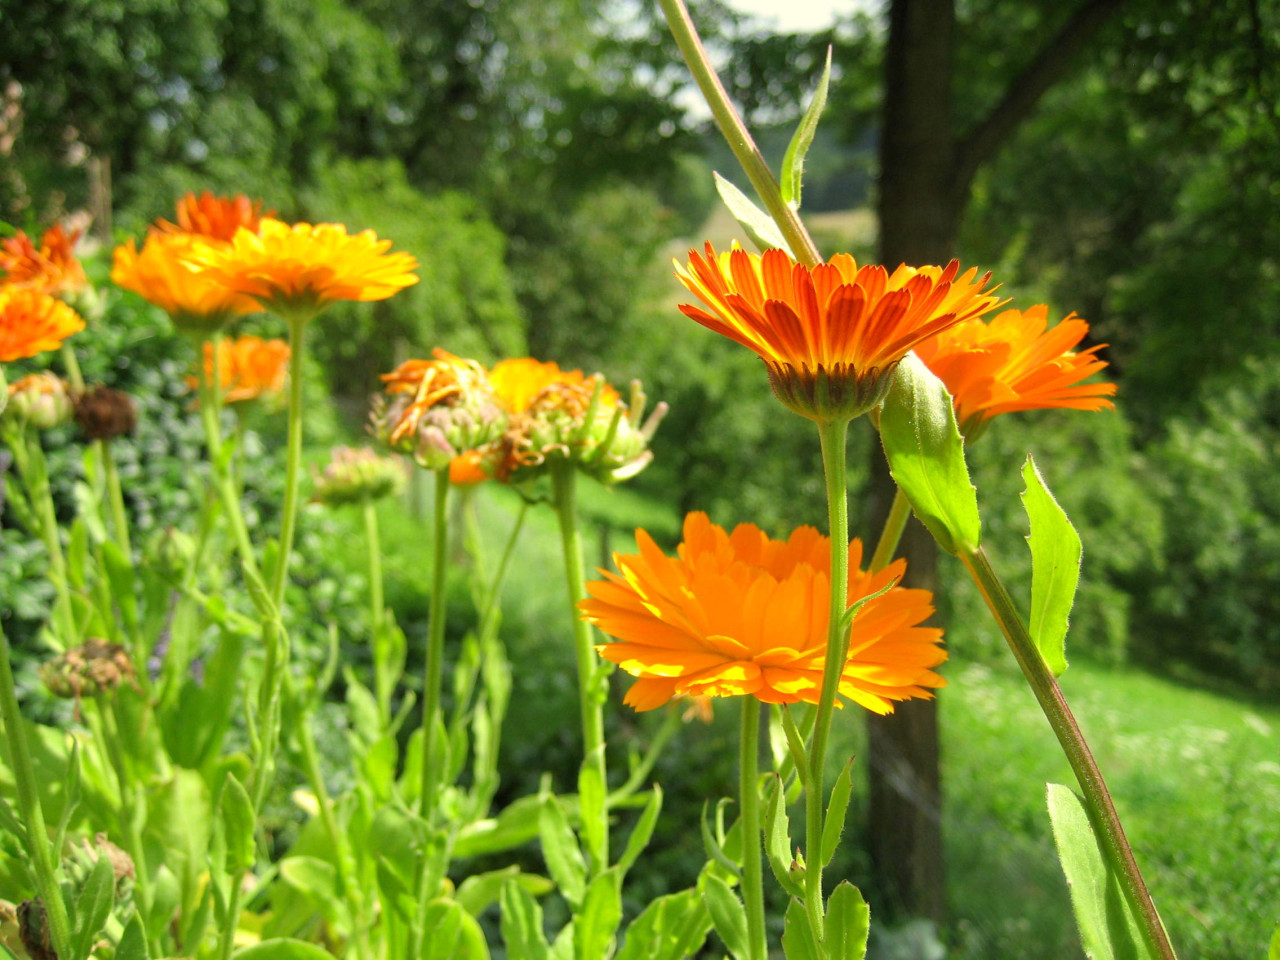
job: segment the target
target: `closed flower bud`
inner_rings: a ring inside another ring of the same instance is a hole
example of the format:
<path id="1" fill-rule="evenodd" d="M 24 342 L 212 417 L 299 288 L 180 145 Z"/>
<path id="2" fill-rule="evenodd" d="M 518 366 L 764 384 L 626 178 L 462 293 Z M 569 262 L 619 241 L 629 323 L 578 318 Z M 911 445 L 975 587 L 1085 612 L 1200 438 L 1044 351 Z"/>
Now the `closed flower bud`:
<path id="1" fill-rule="evenodd" d="M 398 494 L 404 489 L 407 479 L 405 466 L 399 458 L 378 456 L 373 450 L 339 447 L 332 450 L 332 459 L 322 472 L 313 471 L 314 500 L 332 507 L 370 502 Z"/>
<path id="2" fill-rule="evenodd" d="M 195 541 L 191 536 L 171 525 L 159 532 L 153 540 L 151 553 L 157 569 L 168 581 L 179 581 L 184 577 L 195 555 Z"/>
<path id="3" fill-rule="evenodd" d="M 136 425 L 137 414 L 133 400 L 128 394 L 103 386 L 96 386 L 88 389 L 74 399 L 74 418 L 88 440 L 107 440 L 130 433 Z"/>
<path id="4" fill-rule="evenodd" d="M 46 686 L 53 695 L 66 699 L 77 699 L 113 691 L 124 683 L 136 684 L 134 667 L 124 646 L 96 638 L 90 638 L 85 643 L 61 653 L 41 667 L 41 676 Z"/>
<path id="5" fill-rule="evenodd" d="M 7 390 L 8 406 L 2 415 L 8 420 L 40 429 L 49 429 L 66 423 L 72 413 L 72 404 L 64 382 L 54 374 L 45 372 L 28 375 L 9 385 Z"/>

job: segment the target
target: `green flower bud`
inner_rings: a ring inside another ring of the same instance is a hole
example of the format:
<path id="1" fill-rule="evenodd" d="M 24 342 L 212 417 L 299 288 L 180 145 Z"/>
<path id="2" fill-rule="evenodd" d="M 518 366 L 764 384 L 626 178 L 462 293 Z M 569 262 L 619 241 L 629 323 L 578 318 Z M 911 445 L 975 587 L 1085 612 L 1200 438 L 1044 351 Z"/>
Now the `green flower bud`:
<path id="1" fill-rule="evenodd" d="M 407 479 L 405 466 L 399 458 L 378 456 L 373 450 L 339 447 L 332 450 L 332 459 L 322 472 L 313 471 L 314 492 L 313 500 L 333 507 L 374 501 L 398 494 L 404 489 Z"/>
<path id="2" fill-rule="evenodd" d="M 9 404 L 2 415 L 7 420 L 39 429 L 49 429 L 67 422 L 72 414 L 72 404 L 64 381 L 52 373 L 45 372 L 28 375 L 8 386 L 7 391 L 2 391 Z"/>

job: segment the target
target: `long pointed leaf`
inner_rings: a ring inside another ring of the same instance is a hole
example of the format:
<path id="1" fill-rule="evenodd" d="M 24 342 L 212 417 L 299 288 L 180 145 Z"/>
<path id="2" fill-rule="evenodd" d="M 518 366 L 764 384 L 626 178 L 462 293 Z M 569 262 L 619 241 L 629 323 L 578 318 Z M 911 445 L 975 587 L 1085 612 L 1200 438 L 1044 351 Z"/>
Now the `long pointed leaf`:
<path id="1" fill-rule="evenodd" d="M 1070 613 L 1078 583 L 1082 553 L 1080 538 L 1067 516 L 1046 486 L 1030 454 L 1021 471 L 1027 486 L 1021 497 L 1030 522 L 1029 544 L 1032 556 L 1032 594 L 1029 627 L 1030 633 L 1043 658 L 1056 676 L 1066 671 L 1065 643 Z"/>

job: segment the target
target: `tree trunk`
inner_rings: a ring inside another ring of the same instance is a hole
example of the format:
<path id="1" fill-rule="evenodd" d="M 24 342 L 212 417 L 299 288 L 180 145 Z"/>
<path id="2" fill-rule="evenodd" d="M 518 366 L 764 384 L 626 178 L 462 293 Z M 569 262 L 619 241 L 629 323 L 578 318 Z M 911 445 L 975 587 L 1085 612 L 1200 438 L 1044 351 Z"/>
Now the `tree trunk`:
<path id="1" fill-rule="evenodd" d="M 891 8 L 885 79 L 886 98 L 880 145 L 880 259 L 890 271 L 898 264 L 942 264 L 950 260 L 960 206 L 954 193 L 955 139 L 951 117 L 952 50 L 954 19 L 954 0 L 895 0 Z M 869 718 L 869 848 L 880 915 L 895 918 L 920 916 L 942 921 L 946 902 L 942 848 L 939 743 L 936 700 L 901 703 L 893 715 Z M 899 553 L 908 557 L 908 585 L 935 590 L 937 550 L 927 531 L 914 518 L 907 526 Z M 888 509 L 895 490 L 878 444 L 872 450 L 873 538 Z"/>

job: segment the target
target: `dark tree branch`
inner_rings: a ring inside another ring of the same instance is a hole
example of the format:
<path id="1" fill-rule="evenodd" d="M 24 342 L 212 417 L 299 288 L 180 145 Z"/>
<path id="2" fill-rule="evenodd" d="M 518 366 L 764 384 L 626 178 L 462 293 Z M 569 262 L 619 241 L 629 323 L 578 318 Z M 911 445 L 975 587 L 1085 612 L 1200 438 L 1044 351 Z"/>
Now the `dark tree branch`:
<path id="1" fill-rule="evenodd" d="M 963 196 L 977 170 L 1013 133 L 1032 111 L 1046 92 L 1068 74 L 1075 65 L 1077 56 L 1100 27 L 1118 11 L 1125 0 L 1086 0 L 1009 84 L 1004 95 L 985 117 L 961 138 L 957 146 L 954 173 L 954 189 Z"/>

